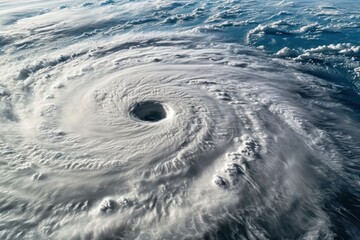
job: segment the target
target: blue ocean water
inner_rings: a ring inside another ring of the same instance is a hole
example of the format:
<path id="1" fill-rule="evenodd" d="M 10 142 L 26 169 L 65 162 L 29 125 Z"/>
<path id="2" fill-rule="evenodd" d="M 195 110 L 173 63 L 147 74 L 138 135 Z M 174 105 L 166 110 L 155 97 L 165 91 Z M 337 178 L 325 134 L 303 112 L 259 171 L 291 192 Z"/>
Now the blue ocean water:
<path id="1" fill-rule="evenodd" d="M 299 0 L 157 1 L 136 0 L 12 1 L 0 1 L 0 141 L 0 239 L 359 239 L 360 233 L 360 0 Z"/>

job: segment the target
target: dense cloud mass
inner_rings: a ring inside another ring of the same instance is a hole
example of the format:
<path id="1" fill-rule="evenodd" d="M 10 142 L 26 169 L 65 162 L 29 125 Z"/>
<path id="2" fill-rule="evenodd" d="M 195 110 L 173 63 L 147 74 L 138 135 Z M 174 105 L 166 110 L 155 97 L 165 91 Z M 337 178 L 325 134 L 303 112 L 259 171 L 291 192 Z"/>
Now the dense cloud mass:
<path id="1" fill-rule="evenodd" d="M 347 29 L 360 27 L 360 15 L 327 5 L 317 6 L 318 11 L 307 9 L 305 4 L 286 1 L 271 1 L 267 6 L 268 22 L 259 22 L 262 18 L 259 1 L 52 1 L 35 0 L 31 1 L 2 1 L 0 8 L 0 239 L 355 239 L 359 234 L 359 200 L 360 112 L 358 90 L 359 42 L 324 42 L 321 37 L 337 26 L 346 40 Z M 292 6 L 324 21 L 300 25 L 301 18 L 292 14 Z M 280 45 L 286 39 L 293 43 L 301 40 L 320 43 L 300 46 Z"/>

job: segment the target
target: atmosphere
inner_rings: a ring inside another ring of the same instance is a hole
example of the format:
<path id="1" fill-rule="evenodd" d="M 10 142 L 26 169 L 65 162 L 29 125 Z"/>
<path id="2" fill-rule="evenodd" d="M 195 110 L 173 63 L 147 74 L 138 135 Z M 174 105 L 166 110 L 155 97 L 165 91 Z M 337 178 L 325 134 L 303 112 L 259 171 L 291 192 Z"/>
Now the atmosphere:
<path id="1" fill-rule="evenodd" d="M 302 0 L 297 1 L 253 0 L 212 1 L 138 0 L 0 0 L 0 239 L 58 240 L 166 239 L 263 240 L 300 239 L 305 240 L 329 239 L 359 240 L 360 231 L 360 0 Z"/>

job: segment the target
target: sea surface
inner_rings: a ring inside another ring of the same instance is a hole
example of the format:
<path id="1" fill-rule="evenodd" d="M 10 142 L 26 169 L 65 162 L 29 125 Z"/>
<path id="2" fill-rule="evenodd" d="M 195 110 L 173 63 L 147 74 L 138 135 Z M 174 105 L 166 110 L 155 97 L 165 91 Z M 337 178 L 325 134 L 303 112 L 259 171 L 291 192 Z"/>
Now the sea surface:
<path id="1" fill-rule="evenodd" d="M 296 1 L 280 0 L 177 1 L 171 0 L 0 0 L 0 239 L 75 239 L 250 239 L 355 239 L 360 237 L 360 0 L 300 0 Z"/>

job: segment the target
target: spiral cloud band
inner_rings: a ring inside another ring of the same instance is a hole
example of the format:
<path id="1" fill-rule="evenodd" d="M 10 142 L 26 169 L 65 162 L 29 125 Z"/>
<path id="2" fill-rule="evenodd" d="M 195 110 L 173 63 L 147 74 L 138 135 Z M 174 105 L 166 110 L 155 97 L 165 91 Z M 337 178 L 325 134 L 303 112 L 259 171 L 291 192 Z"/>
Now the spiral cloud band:
<path id="1" fill-rule="evenodd" d="M 130 33 L 67 45 L 52 49 L 50 54 L 35 54 L 37 59 L 21 63 L 9 55 L 0 65 L 6 81 L 0 85 L 1 106 L 0 153 L 0 239 L 174 239 L 215 238 L 220 236 L 236 239 L 294 239 L 300 236 L 304 239 L 333 238 L 333 216 L 329 213 L 337 193 L 350 177 L 347 170 L 352 154 L 357 155 L 355 143 L 360 137 L 349 104 L 339 102 L 336 96 L 347 90 L 306 73 L 305 67 L 297 63 L 271 58 L 260 52 L 237 44 L 206 41 L 200 32 L 171 33 L 152 32 L 139 34 Z M 357 229 L 350 224 L 348 229 Z"/>

